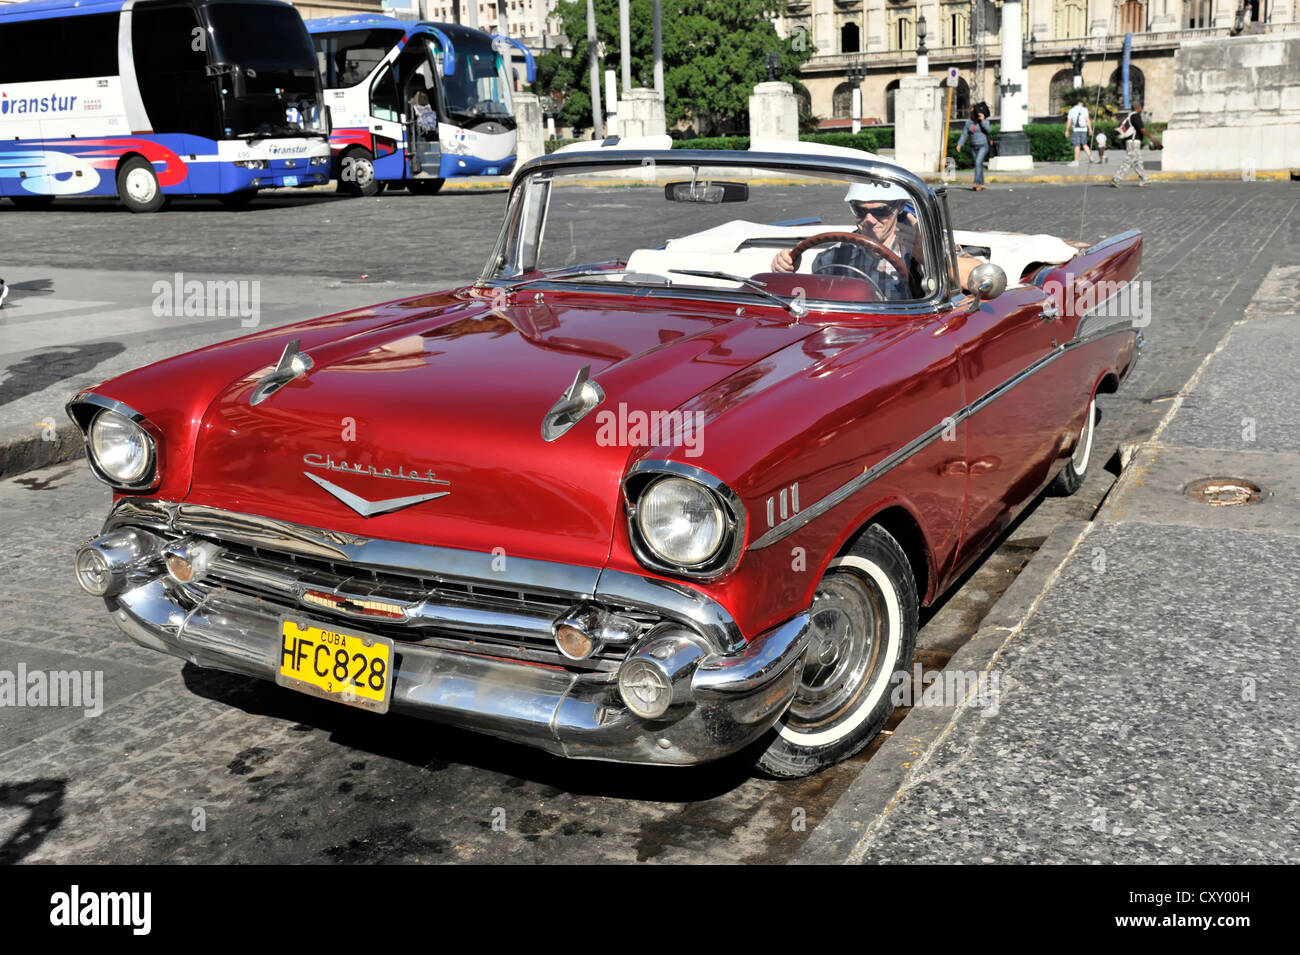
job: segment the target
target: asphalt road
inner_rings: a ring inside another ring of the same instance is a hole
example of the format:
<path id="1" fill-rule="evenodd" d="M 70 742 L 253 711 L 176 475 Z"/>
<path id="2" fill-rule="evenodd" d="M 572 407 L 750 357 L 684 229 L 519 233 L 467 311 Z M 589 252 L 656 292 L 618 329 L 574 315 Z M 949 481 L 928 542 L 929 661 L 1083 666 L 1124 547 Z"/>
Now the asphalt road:
<path id="1" fill-rule="evenodd" d="M 110 496 L 77 462 L 48 468 L 0 483 L 0 524 L 7 540 L 0 597 L 0 669 L 99 669 L 105 673 L 105 710 L 92 718 L 70 709 L 0 709 L 0 861 L 360 862 L 365 861 L 782 861 L 791 855 L 869 757 L 871 751 L 810 781 L 778 782 L 752 777 L 748 756 L 693 770 L 663 770 L 568 762 L 488 738 L 397 716 L 380 718 L 236 677 L 206 672 L 130 645 L 72 579 L 69 562 L 75 546 L 98 529 Z M 269 198 L 238 214 L 195 200 L 157 216 L 133 216 L 105 203 L 74 203 L 31 214 L 0 204 L 0 265 L 17 267 L 273 274 L 318 289 L 322 279 L 359 279 L 446 286 L 478 273 L 494 240 L 504 193 L 337 201 L 327 196 Z M 1122 394 L 1106 402 L 1098 439 L 1103 461 L 1121 444 L 1147 435 L 1174 394 L 1241 311 L 1272 264 L 1300 259 L 1300 195 L 1287 183 L 1160 184 L 1143 190 L 1040 186 L 953 193 L 951 203 L 958 226 L 1052 233 L 1091 240 L 1138 225 L 1146 232 L 1145 275 L 1154 285 L 1148 356 Z M 1098 467 L 1075 498 L 1043 500 L 923 627 L 920 658 L 928 666 L 941 667 L 1051 529 L 1063 519 L 1089 519 L 1114 477 Z M 114 342 L 112 328 L 87 340 Z"/>

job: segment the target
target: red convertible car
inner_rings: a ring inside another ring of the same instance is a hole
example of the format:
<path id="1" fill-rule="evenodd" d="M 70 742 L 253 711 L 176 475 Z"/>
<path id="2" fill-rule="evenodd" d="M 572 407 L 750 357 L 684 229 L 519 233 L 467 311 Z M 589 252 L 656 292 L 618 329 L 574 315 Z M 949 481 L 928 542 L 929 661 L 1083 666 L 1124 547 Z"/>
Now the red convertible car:
<path id="1" fill-rule="evenodd" d="M 890 688 L 910 669 L 921 606 L 936 601 L 1045 487 L 1074 491 L 1092 462 L 1096 395 L 1116 389 L 1132 367 L 1142 340 L 1129 309 L 1142 249 L 1137 231 L 1087 246 L 1044 235 L 952 230 L 944 191 L 871 154 L 799 147 L 742 152 L 642 150 L 613 146 L 557 151 L 515 174 L 499 242 L 475 283 L 270 330 L 175 357 L 110 380 L 69 402 L 95 474 L 115 491 L 105 528 L 76 554 L 77 578 L 133 640 L 148 648 L 379 713 L 401 710 L 579 758 L 676 765 L 702 763 L 750 747 L 763 771 L 780 776 L 807 775 L 855 753 L 880 731 L 892 708 Z"/>

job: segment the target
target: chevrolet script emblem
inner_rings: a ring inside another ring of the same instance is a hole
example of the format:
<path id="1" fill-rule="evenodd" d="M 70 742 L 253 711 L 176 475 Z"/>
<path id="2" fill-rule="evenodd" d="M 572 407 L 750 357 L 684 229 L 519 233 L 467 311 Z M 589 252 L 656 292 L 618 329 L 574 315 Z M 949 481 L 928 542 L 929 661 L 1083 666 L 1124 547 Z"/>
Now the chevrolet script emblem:
<path id="1" fill-rule="evenodd" d="M 365 518 L 390 512 L 448 495 L 448 491 L 407 496 L 374 501 L 368 500 L 309 472 L 303 472 L 304 475 Z M 350 465 L 346 462 L 334 462 L 330 456 L 310 453 L 302 458 L 307 465 L 346 473 L 440 485 L 450 485 L 449 481 L 437 479 L 432 469 L 421 475 L 414 471 L 407 472 L 402 466 L 395 475 L 388 467 L 381 471 L 370 465 Z"/>

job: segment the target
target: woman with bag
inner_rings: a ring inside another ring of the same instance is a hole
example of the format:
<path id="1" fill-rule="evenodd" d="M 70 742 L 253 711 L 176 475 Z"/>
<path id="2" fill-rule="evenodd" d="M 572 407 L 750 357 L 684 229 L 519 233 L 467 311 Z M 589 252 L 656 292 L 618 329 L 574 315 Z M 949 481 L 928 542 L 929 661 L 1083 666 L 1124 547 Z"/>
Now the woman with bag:
<path id="1" fill-rule="evenodd" d="M 970 118 L 964 125 L 956 150 L 960 153 L 969 136 L 975 165 L 974 182 L 973 191 L 984 191 L 984 162 L 988 155 L 991 132 L 988 123 L 986 110 L 982 109 L 982 103 L 972 109 Z"/>

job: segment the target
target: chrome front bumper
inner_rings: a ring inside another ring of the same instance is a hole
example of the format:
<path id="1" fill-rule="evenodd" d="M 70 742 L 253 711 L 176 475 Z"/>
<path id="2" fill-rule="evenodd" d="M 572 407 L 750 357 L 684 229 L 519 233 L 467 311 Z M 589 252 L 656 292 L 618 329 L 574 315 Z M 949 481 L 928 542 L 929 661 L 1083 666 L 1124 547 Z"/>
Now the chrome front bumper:
<path id="1" fill-rule="evenodd" d="M 462 629 L 478 618 L 450 600 L 436 608 L 437 633 L 427 630 L 424 620 L 395 638 L 396 662 L 390 708 L 541 748 L 566 757 L 641 763 L 686 765 L 710 761 L 735 752 L 757 739 L 779 719 L 792 699 L 810 635 L 806 612 L 747 642 L 722 608 L 694 589 L 651 578 L 524 561 L 514 573 L 536 588 L 538 578 L 577 586 L 569 598 L 662 613 L 651 629 L 659 637 L 678 634 L 707 649 L 688 676 L 689 684 L 662 718 L 645 721 L 625 706 L 617 686 L 617 659 L 587 668 L 510 657 L 504 647 Z M 289 612 L 344 629 L 367 633 L 367 624 L 280 599 L 224 586 L 179 585 L 155 566 L 145 567 L 116 594 L 105 598 L 117 625 L 138 644 L 202 665 L 274 681 L 280 665 L 280 617 Z M 482 556 L 399 543 L 358 539 L 249 516 L 129 498 L 117 505 L 104 530 L 134 527 L 165 538 L 194 533 L 231 546 L 257 542 L 261 559 L 271 543 L 287 552 L 317 556 L 322 543 L 355 549 L 332 559 L 368 557 L 358 570 L 374 571 L 368 558 L 382 552 L 387 560 L 407 558 L 411 563 L 395 570 L 430 572 L 427 563 L 455 554 L 461 562 Z M 478 611 L 490 627 L 499 613 Z M 498 576 L 489 580 L 499 590 L 503 583 Z"/>

